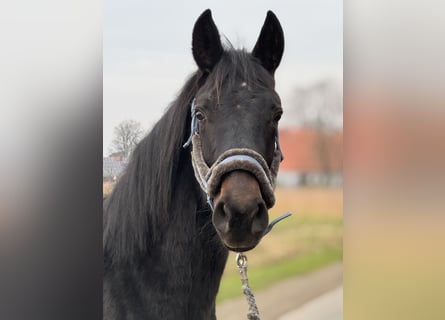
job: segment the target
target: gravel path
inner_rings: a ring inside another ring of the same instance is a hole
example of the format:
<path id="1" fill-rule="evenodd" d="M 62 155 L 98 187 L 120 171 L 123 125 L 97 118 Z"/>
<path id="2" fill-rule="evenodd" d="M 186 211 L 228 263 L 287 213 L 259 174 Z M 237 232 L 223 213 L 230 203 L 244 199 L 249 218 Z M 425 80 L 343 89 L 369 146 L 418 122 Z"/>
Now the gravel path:
<path id="1" fill-rule="evenodd" d="M 260 311 L 261 320 L 282 320 L 299 319 L 298 309 L 304 305 L 303 311 L 308 308 L 313 311 L 304 311 L 313 313 L 315 309 L 313 305 L 317 301 L 330 308 L 332 317 L 323 318 L 312 316 L 304 319 L 317 319 L 323 320 L 340 319 L 338 314 L 341 310 L 341 300 L 339 300 L 343 276 L 342 263 L 337 263 L 324 268 L 309 274 L 288 279 L 274 285 L 263 291 L 255 291 L 255 284 L 251 282 L 251 286 L 254 292 L 257 304 Z M 225 301 L 217 305 L 216 311 L 218 320 L 246 320 L 247 306 L 244 296 L 231 300 Z M 324 294 L 335 289 L 334 293 L 327 298 L 321 299 Z M 340 308 L 336 308 L 335 304 L 340 304 Z M 312 307 L 306 307 L 311 305 L 310 300 L 312 303 Z"/>

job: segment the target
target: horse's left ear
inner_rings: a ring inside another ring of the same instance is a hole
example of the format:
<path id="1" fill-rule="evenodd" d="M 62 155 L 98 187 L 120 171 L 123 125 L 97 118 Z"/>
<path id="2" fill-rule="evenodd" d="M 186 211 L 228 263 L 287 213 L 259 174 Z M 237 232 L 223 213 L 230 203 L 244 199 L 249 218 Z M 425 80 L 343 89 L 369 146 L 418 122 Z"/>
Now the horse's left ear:
<path id="1" fill-rule="evenodd" d="M 282 28 L 279 21 L 275 15 L 272 11 L 268 11 L 265 21 L 256 44 L 252 52 L 252 55 L 260 60 L 262 66 L 272 74 L 274 74 L 275 70 L 279 65 L 283 54 L 284 48 L 284 36 Z"/>
<path id="2" fill-rule="evenodd" d="M 210 9 L 206 9 L 200 16 L 195 23 L 193 31 L 192 46 L 192 50 L 195 61 L 200 69 L 206 72 L 210 72 L 220 59 L 224 51 L 221 42 L 218 30 L 212 18 Z"/>

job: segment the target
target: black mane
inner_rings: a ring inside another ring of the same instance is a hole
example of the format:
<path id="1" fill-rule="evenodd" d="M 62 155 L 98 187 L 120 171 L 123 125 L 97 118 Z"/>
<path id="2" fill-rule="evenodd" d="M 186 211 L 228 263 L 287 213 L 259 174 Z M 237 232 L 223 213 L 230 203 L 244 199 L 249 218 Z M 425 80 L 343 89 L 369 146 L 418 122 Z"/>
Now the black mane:
<path id="1" fill-rule="evenodd" d="M 156 241 L 159 237 L 159 229 L 168 222 L 172 191 L 183 143 L 189 131 L 187 124 L 190 123 L 190 117 L 189 106 L 198 89 L 202 74 L 198 71 L 189 78 L 177 98 L 169 107 L 164 115 L 156 124 L 148 135 L 138 144 L 132 155 L 127 168 L 104 205 L 103 238 L 104 251 L 114 262 L 130 259 L 135 254 L 143 254 L 149 245 Z"/>

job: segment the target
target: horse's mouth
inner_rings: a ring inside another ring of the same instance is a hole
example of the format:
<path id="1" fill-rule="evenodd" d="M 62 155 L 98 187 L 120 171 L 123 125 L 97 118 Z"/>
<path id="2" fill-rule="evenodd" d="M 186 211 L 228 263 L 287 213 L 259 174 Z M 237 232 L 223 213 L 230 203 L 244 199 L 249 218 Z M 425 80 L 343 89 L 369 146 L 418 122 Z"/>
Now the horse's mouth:
<path id="1" fill-rule="evenodd" d="M 229 250 L 235 252 L 245 252 L 251 250 L 255 248 L 257 244 L 252 245 L 243 247 L 236 247 L 228 246 L 228 245 L 224 243 L 225 247 Z"/>

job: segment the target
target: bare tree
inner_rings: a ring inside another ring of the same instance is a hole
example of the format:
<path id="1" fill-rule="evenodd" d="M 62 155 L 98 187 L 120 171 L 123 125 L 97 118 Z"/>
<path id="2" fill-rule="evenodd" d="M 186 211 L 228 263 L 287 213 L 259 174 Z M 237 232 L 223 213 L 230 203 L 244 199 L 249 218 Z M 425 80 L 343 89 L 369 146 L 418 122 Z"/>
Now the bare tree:
<path id="1" fill-rule="evenodd" d="M 143 132 L 141 124 L 139 122 L 132 120 L 126 120 L 117 125 L 114 129 L 114 137 L 112 141 L 111 148 L 111 152 L 117 152 L 121 153 L 123 157 L 127 158 L 131 153 L 136 145 L 140 140 Z"/>

